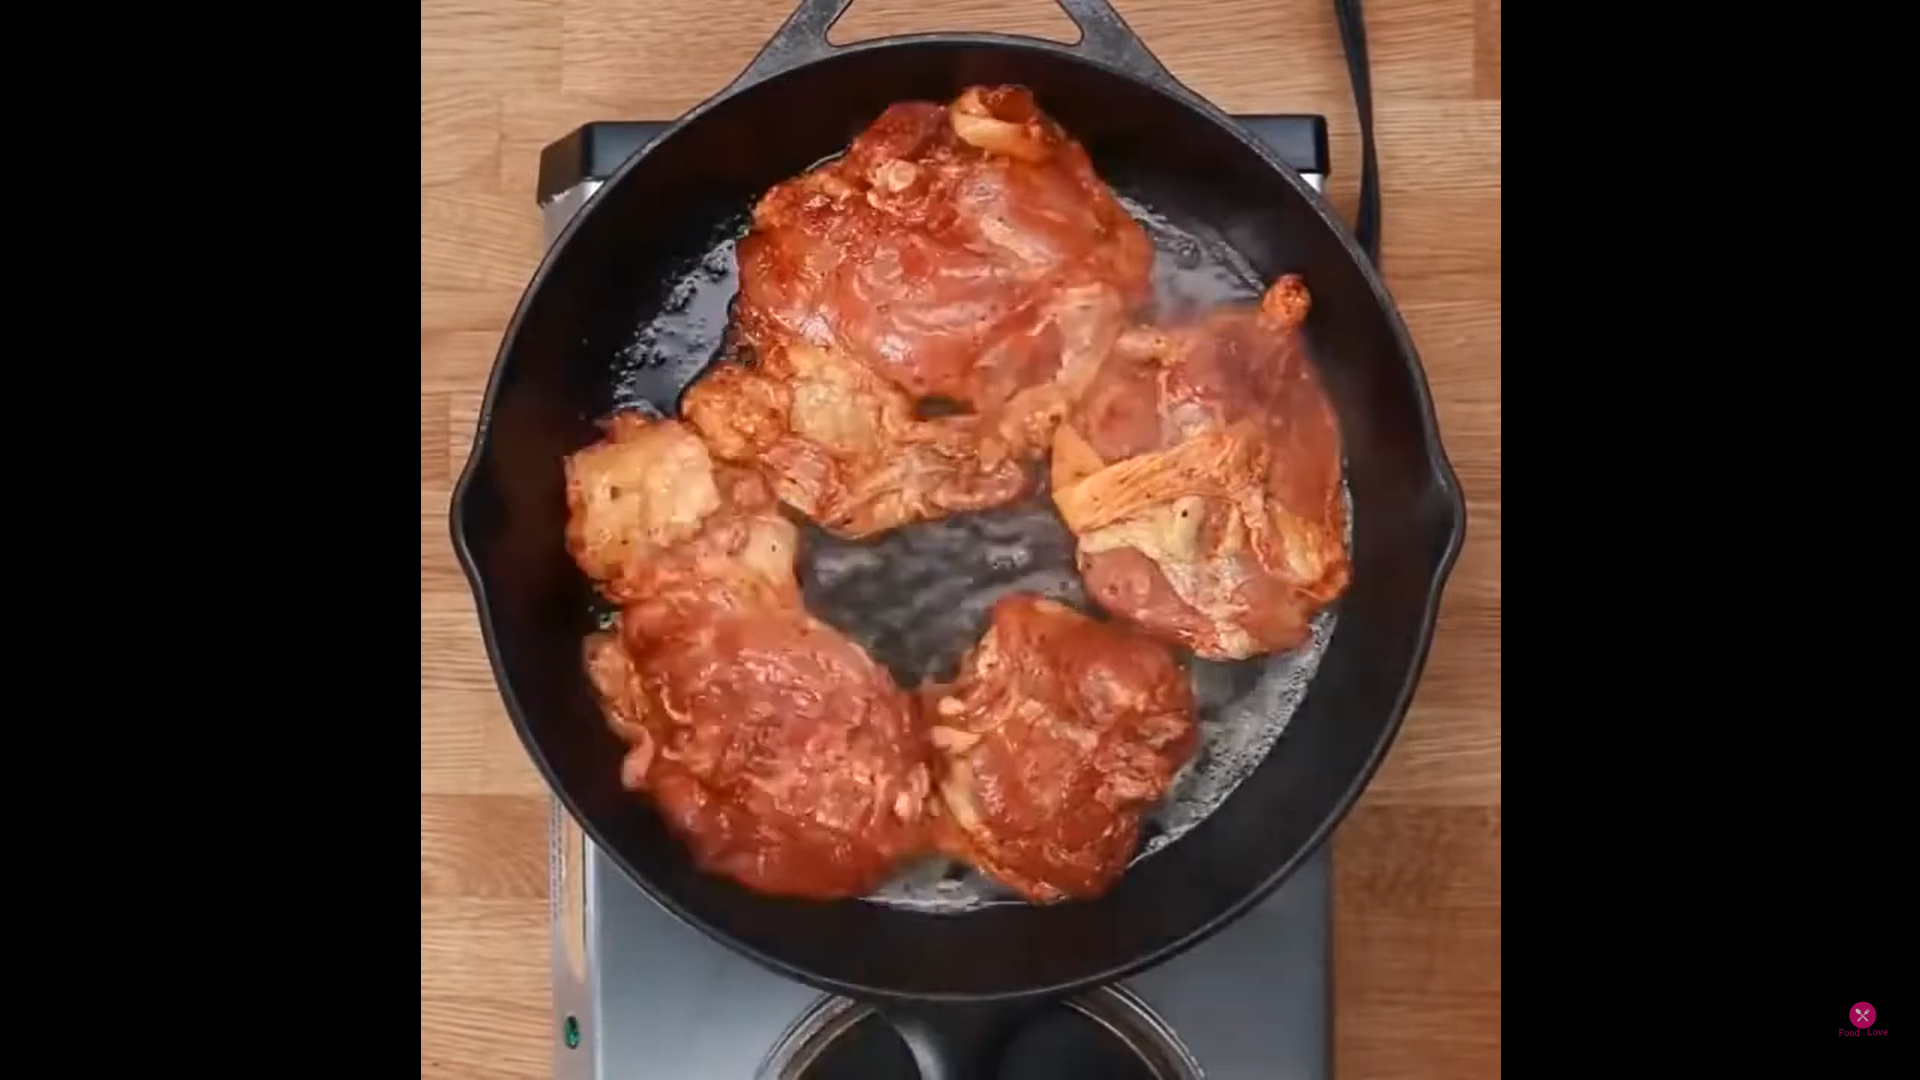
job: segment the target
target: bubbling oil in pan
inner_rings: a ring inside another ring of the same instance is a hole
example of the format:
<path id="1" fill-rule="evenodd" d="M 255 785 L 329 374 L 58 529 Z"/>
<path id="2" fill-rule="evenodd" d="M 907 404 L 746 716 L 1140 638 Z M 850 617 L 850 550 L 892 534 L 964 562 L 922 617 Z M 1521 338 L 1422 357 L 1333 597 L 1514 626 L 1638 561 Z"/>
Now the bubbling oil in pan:
<path id="1" fill-rule="evenodd" d="M 799 575 L 809 610 L 856 641 L 907 686 L 952 677 L 963 654 L 984 632 L 992 604 L 1009 593 L 1036 592 L 1103 618 L 1086 599 L 1075 565 L 1073 541 L 1044 492 L 1013 506 L 904 527 L 872 541 L 844 541 L 804 523 Z M 1304 698 L 1336 623 L 1330 609 L 1315 619 L 1309 643 L 1289 653 L 1234 662 L 1187 659 L 1197 708 L 1201 744 L 1193 760 L 1176 776 L 1166 799 L 1146 817 L 1137 863 L 1179 839 L 1221 805 L 1267 756 Z M 649 303 L 639 328 L 614 364 L 613 405 L 659 415 L 721 352 L 737 278 L 733 247 L 747 226 L 744 213 L 722 224 L 705 253 L 675 275 L 657 304 Z M 1204 228 L 1186 226 L 1123 196 L 1121 201 L 1155 242 L 1155 301 L 1161 317 L 1178 318 L 1224 303 L 1256 303 L 1263 289 L 1256 273 L 1234 249 Z M 907 867 L 869 901 L 927 913 L 957 914 L 995 904 L 1025 902 L 978 872 L 941 858 Z"/>

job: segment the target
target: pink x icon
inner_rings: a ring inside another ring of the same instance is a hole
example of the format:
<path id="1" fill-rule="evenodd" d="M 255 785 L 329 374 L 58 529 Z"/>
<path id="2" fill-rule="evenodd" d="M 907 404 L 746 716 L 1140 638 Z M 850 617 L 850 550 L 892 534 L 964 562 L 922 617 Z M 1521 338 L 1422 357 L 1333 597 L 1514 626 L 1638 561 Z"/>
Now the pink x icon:
<path id="1" fill-rule="evenodd" d="M 1876 1018 L 1876 1012 L 1871 1004 L 1861 1001 L 1852 1006 L 1849 1014 L 1849 1018 L 1855 1028 L 1864 1029 L 1870 1027 Z"/>

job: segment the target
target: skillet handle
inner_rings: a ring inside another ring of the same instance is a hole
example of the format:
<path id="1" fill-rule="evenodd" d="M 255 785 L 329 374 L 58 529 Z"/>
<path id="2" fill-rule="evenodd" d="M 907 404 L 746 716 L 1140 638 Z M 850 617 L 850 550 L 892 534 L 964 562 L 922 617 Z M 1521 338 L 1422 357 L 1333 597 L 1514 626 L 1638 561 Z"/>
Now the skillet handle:
<path id="1" fill-rule="evenodd" d="M 1080 30 L 1083 37 L 1072 49 L 1091 58 L 1122 70 L 1146 82 L 1168 89 L 1181 90 L 1185 89 L 1148 49 L 1115 9 L 1105 0 L 1055 0 Z"/>
<path id="2" fill-rule="evenodd" d="M 889 1003 L 878 1006 L 878 1011 L 894 1028 L 913 1054 L 920 1080 L 994 1080 L 1007 1048 L 1032 1010 L 1032 1005 L 992 1003 L 935 1003 L 917 1004 Z"/>
<path id="3" fill-rule="evenodd" d="M 1382 213 L 1374 130 L 1370 72 L 1362 0 L 1332 0 L 1356 106 L 1361 138 L 1362 162 L 1359 201 L 1351 231 L 1360 248 L 1377 267 L 1379 263 Z M 1106 0 L 1056 0 L 1082 32 L 1081 40 L 1069 49 L 1176 94 L 1192 96 L 1159 62 Z M 821 59 L 836 51 L 826 35 L 854 0 L 798 0 L 797 7 L 727 89 L 732 91 Z"/>
<path id="4" fill-rule="evenodd" d="M 828 32 L 854 0 L 798 0 L 795 9 L 774 32 L 767 43 L 722 93 L 730 92 L 806 65 L 829 55 L 836 49 L 827 39 Z"/>
<path id="5" fill-rule="evenodd" d="M 836 48 L 827 41 L 828 32 L 854 0 L 800 0 L 794 10 L 729 87 L 734 89 L 766 79 L 831 55 Z M 1178 84 L 1105 0 L 1055 0 L 1081 31 L 1081 41 L 1067 48 L 1158 86 L 1177 88 Z"/>

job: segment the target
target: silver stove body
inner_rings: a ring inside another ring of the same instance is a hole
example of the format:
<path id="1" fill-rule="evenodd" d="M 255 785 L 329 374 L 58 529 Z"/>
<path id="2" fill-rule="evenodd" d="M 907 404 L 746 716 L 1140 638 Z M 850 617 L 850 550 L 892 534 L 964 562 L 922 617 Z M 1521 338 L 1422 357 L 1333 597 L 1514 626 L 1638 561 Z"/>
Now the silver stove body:
<path id="1" fill-rule="evenodd" d="M 667 913 L 635 886 L 556 803 L 550 835 L 556 1080 L 753 1080 L 769 1051 L 821 994 L 743 958 Z M 1210 1080 L 1327 1080 L 1331 1075 L 1332 883 L 1330 845 L 1326 845 L 1268 899 L 1210 939 L 1125 984 L 1169 1027 Z M 541 205 L 548 244 L 603 184 L 589 178 Z M 1302 173 L 1309 185 L 1322 190 L 1323 175 Z"/>
<path id="2" fill-rule="evenodd" d="M 555 1072 L 556 1080 L 752 1080 L 767 1053 L 820 992 L 761 968 L 671 916 L 644 894 L 556 806 L 553 825 Z M 1331 862 L 1324 848 L 1268 899 L 1209 940 L 1126 983 L 1174 1032 L 1209 1080 L 1327 1080 L 1331 1075 Z"/>

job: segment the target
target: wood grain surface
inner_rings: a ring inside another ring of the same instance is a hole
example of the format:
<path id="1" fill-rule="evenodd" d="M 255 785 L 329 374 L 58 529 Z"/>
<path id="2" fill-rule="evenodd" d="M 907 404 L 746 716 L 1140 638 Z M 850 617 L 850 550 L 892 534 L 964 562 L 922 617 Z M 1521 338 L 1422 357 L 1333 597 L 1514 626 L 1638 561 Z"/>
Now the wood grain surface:
<path id="1" fill-rule="evenodd" d="M 489 675 L 472 607 L 444 535 L 449 487 L 464 458 L 498 336 L 541 251 L 533 191 L 539 148 L 589 119 L 672 118 L 724 85 L 787 13 L 789 0 L 421 0 L 421 1075 L 480 1079 L 548 1076 L 551 1057 L 544 789 L 513 735 Z M 1500 1075 L 1501 717 L 1501 141 L 1499 0 L 1371 0 L 1368 5 L 1384 188 L 1386 276 L 1424 356 L 1449 450 L 1469 498 L 1470 539 L 1447 592 L 1436 642 L 1417 701 L 1391 757 L 1336 839 L 1336 1064 L 1342 1078 L 1491 1078 Z M 1116 0 L 1116 6 L 1177 77 L 1230 112 L 1323 112 L 1333 125 L 1334 203 L 1350 211 L 1357 182 L 1356 124 L 1327 0 Z M 996 30 L 1072 39 L 1071 23 L 1048 0 L 859 0 L 832 35 L 837 42 L 921 30 Z"/>

